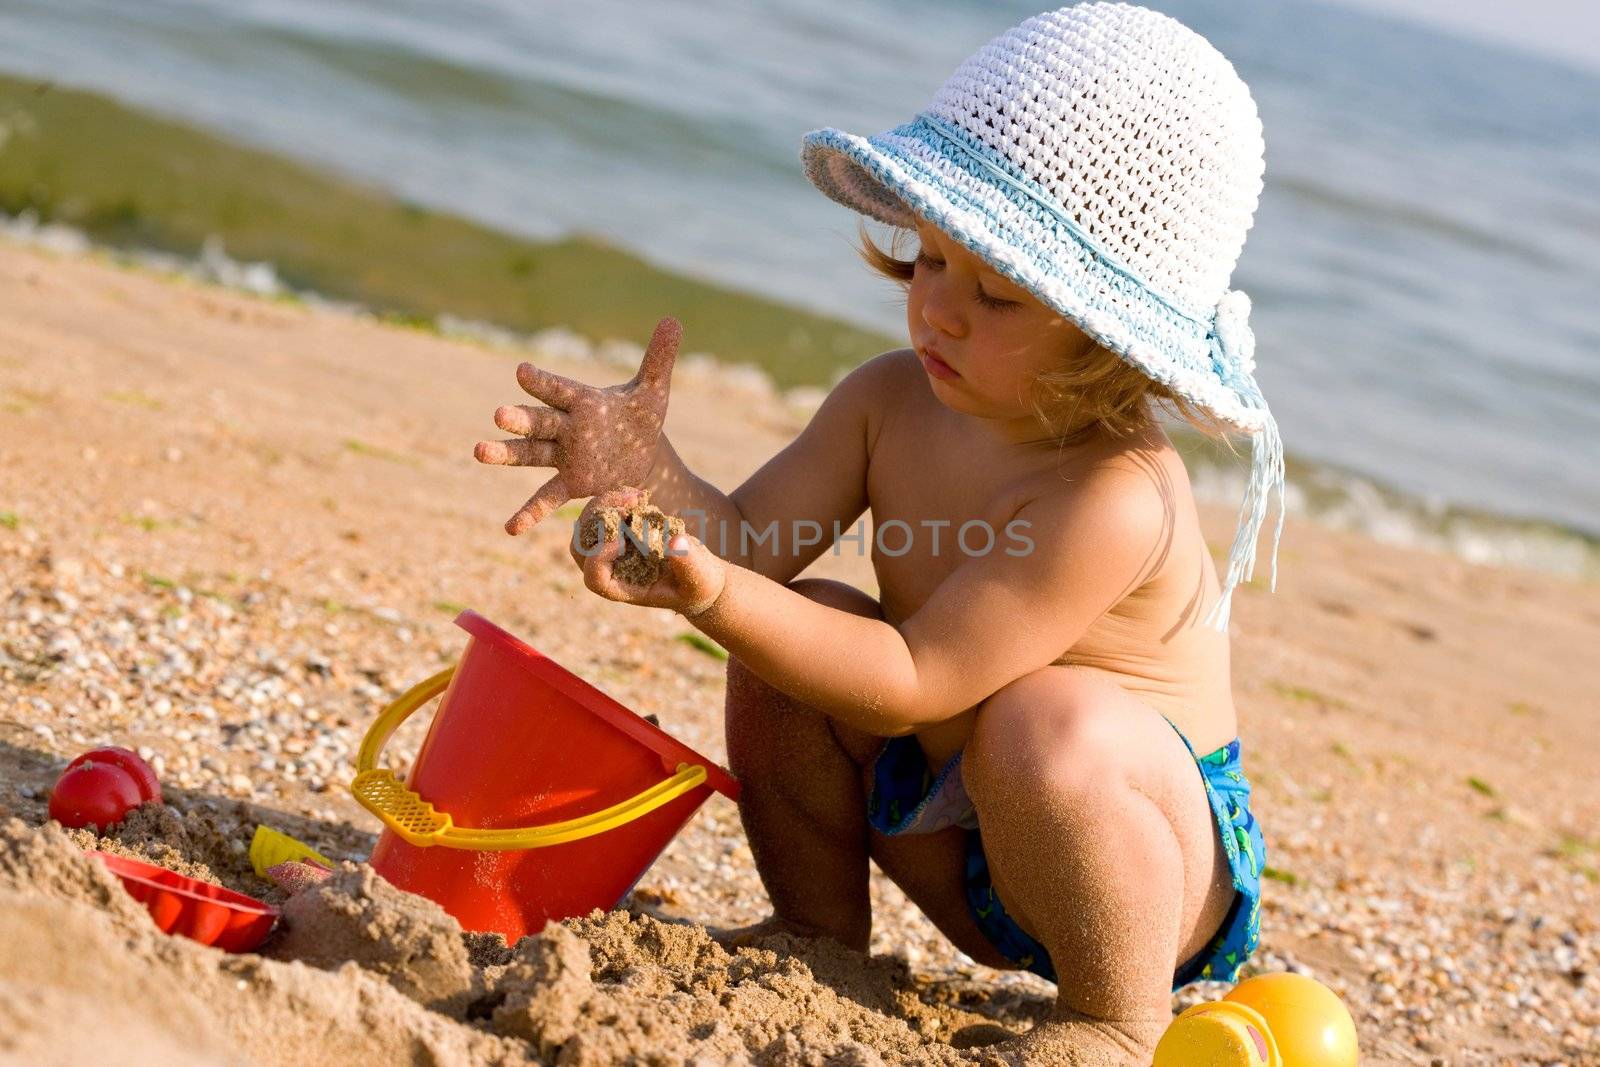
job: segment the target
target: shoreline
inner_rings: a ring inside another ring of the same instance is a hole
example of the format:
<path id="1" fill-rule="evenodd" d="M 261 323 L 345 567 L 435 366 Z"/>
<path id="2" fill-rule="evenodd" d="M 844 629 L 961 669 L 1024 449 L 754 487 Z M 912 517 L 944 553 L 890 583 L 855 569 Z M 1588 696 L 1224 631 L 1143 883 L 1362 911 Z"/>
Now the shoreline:
<path id="1" fill-rule="evenodd" d="M 804 384 L 850 363 L 852 356 L 888 339 L 848 322 L 661 268 L 603 239 L 580 233 L 546 242 L 484 226 L 459 213 L 422 207 L 380 189 L 123 104 L 101 94 L 0 73 L 0 213 L 74 227 L 100 245 L 196 257 L 213 238 L 241 261 L 268 262 L 284 285 L 370 306 L 403 322 L 425 323 L 447 313 L 527 333 L 557 325 L 598 337 L 647 337 L 665 307 L 683 320 L 688 351 L 713 351 L 731 362 L 754 362 L 783 385 Z"/>
<path id="2" fill-rule="evenodd" d="M 1444 554 L 1476 564 L 1530 569 L 1586 582 L 1600 581 L 1600 538 L 1549 520 L 1497 514 L 1480 509 L 1417 498 L 1330 462 L 1306 459 L 1290 451 L 1286 455 L 1286 500 L 1290 514 L 1328 528 L 1391 544 Z M 579 362 L 596 362 L 632 372 L 643 354 L 643 346 L 615 338 L 598 341 L 562 325 L 528 333 L 443 312 L 433 316 L 405 315 L 286 286 L 271 263 L 234 261 L 220 242 L 212 241 L 196 256 L 99 244 L 74 227 L 0 214 L 0 239 L 61 255 L 93 257 L 137 269 L 186 278 L 261 299 L 307 305 L 501 350 L 537 350 Z M 1214 505 L 1231 505 L 1240 500 L 1248 471 L 1246 459 L 1237 459 L 1185 426 L 1168 423 L 1168 432 L 1185 458 L 1197 498 Z M 704 352 L 688 352 L 678 358 L 679 373 L 717 376 L 729 384 L 809 417 L 831 388 L 808 383 L 783 387 L 755 363 L 732 363 Z M 834 383 L 850 368 L 843 365 L 832 373 Z M 1242 439 L 1235 443 L 1247 459 L 1248 446 Z"/>

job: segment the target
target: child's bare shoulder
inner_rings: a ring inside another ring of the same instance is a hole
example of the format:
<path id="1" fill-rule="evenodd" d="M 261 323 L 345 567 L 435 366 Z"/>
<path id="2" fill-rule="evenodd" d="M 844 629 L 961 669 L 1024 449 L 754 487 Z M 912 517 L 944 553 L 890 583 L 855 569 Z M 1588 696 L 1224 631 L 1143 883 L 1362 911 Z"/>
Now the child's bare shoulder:
<path id="1" fill-rule="evenodd" d="M 865 426 L 869 445 L 876 440 L 890 413 L 919 384 L 923 372 L 913 349 L 904 348 L 885 351 L 863 362 L 836 382 L 825 401 L 825 405 L 845 408 L 855 413 Z"/>
<path id="2" fill-rule="evenodd" d="M 866 360 L 839 380 L 833 391 L 846 390 L 858 398 L 875 401 L 881 404 L 903 394 L 908 384 L 918 382 L 923 372 L 914 350 L 909 347 L 885 351 Z"/>
<path id="3" fill-rule="evenodd" d="M 1103 538 L 1136 541 L 1150 550 L 1140 581 L 1154 579 L 1175 557 L 1186 556 L 1201 542 L 1187 471 L 1181 456 L 1159 425 L 1130 438 L 1105 443 L 1056 471 L 1056 477 L 1036 480 L 1022 511 L 1058 520 L 1050 525 L 1068 540 L 1058 548 L 1075 553 Z"/>
<path id="4" fill-rule="evenodd" d="M 1152 422 L 1144 429 L 1119 440 L 1108 442 L 1093 455 L 1088 466 L 1090 475 L 1103 485 L 1120 487 L 1120 491 L 1154 498 L 1163 502 L 1169 508 L 1189 498 L 1190 488 L 1187 470 L 1180 454 L 1162 427 Z"/>
<path id="5" fill-rule="evenodd" d="M 907 357 L 915 365 L 915 351 L 904 349 L 884 352 L 863 362 L 837 380 L 824 397 L 799 438 L 789 448 L 810 454 L 818 449 L 837 451 L 854 443 L 864 443 L 869 454 L 896 399 L 905 393 Z"/>

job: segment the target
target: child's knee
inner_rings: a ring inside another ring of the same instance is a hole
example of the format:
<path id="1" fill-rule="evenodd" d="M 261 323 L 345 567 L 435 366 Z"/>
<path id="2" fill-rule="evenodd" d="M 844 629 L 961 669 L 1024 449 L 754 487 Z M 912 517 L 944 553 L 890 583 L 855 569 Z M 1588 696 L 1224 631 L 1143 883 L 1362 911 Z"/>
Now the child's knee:
<path id="1" fill-rule="evenodd" d="M 817 603 L 868 618 L 882 618 L 881 608 L 877 600 L 865 592 L 847 583 L 832 579 L 820 578 L 797 578 L 787 583 L 789 588 Z"/>
<path id="2" fill-rule="evenodd" d="M 1129 748 L 1127 719 L 1096 697 L 1092 684 L 1085 685 L 1071 671 L 1037 672 L 1009 684 L 980 705 L 963 760 L 963 775 L 969 792 L 980 812 L 989 805 L 1006 804 L 1013 795 L 1036 797 L 1046 794 L 1057 800 L 1081 800 L 1113 794 L 1128 781 L 1124 766 Z"/>

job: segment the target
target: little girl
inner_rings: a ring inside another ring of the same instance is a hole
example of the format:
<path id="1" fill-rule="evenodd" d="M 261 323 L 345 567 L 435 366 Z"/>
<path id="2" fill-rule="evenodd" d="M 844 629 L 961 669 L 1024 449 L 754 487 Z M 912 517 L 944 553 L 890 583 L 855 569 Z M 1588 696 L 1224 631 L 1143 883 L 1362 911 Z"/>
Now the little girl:
<path id="1" fill-rule="evenodd" d="M 1248 298 L 1227 286 L 1263 185 L 1262 129 L 1248 88 L 1211 44 L 1170 17 L 1124 3 L 1089 3 L 1035 15 L 969 57 L 915 119 L 869 139 L 826 128 L 804 138 L 805 173 L 825 194 L 918 240 L 909 262 L 861 237 L 867 261 L 905 286 L 909 347 L 877 355 L 840 381 L 799 436 L 730 495 L 692 474 L 660 431 L 680 327 L 663 319 L 633 380 L 599 390 L 523 363 L 518 382 L 548 405 L 500 407 L 494 421 L 518 440 L 478 444 L 479 461 L 553 467 L 558 471 L 506 526 L 519 534 L 571 498 L 591 496 L 580 526 L 601 506 L 629 506 L 642 490 L 701 534 L 673 539 L 661 577 L 647 589 L 623 584 L 611 571 L 623 542 L 572 552 L 591 590 L 612 600 L 674 609 L 729 651 L 725 722 L 729 764 L 744 786 L 739 810 L 775 914 L 757 929 L 830 936 L 864 951 L 870 942 L 869 857 L 970 957 L 997 968 L 1026 968 L 1058 983 L 1055 1017 L 1018 1042 L 1027 1061 L 1145 1063 L 1170 1017 L 1170 990 L 1200 978 L 1233 979 L 1257 943 L 1263 840 L 1250 811 L 1230 686 L 1227 626 L 1232 589 L 1249 578 L 1269 490 L 1282 491 L 1282 453 L 1275 423 L 1254 380 Z M 1230 429 L 1253 436 L 1252 475 L 1224 580 L 1219 582 L 1200 530 L 1185 468 L 1155 416 L 1160 404 L 1216 437 Z M 796 577 L 825 550 L 867 540 L 856 521 L 870 509 L 879 600 L 840 582 Z"/>

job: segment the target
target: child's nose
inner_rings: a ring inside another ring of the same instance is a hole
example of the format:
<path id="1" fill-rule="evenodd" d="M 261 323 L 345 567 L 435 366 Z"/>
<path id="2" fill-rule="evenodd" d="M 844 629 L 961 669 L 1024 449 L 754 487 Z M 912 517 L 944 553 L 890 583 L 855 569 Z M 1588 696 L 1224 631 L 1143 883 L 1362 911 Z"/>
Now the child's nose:
<path id="1" fill-rule="evenodd" d="M 963 336 L 965 332 L 965 315 L 958 296 L 952 292 L 949 286 L 936 282 L 929 286 L 922 301 L 921 316 L 929 326 L 943 333 L 957 337 Z"/>

